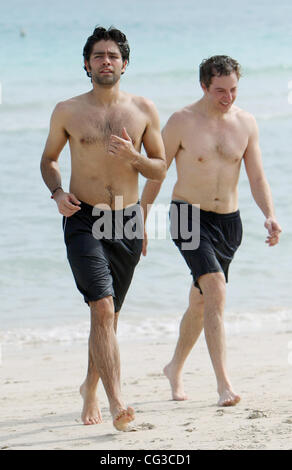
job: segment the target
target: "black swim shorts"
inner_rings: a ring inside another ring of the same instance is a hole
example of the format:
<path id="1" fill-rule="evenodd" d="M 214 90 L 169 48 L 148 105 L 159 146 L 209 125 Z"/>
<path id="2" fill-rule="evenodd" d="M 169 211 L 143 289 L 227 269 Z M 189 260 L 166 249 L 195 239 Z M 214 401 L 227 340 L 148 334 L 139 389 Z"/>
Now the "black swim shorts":
<path id="1" fill-rule="evenodd" d="M 143 220 L 139 203 L 122 210 L 113 211 L 109 210 L 102 210 L 82 202 L 81 209 L 70 217 L 63 217 L 64 238 L 67 249 L 67 255 L 77 287 L 84 297 L 85 302 L 95 301 L 112 295 L 116 313 L 120 310 L 131 282 L 135 268 L 140 258 L 143 240 Z"/>
<path id="2" fill-rule="evenodd" d="M 209 211 L 205 211 L 183 201 L 179 201 L 173 200 L 170 206 L 170 229 L 173 241 L 180 251 L 191 271 L 195 286 L 199 288 L 202 294 L 198 281 L 201 276 L 208 273 L 224 272 L 226 282 L 228 282 L 228 269 L 236 251 L 241 244 L 242 236 L 242 225 L 239 210 L 233 213 L 221 214 Z"/>

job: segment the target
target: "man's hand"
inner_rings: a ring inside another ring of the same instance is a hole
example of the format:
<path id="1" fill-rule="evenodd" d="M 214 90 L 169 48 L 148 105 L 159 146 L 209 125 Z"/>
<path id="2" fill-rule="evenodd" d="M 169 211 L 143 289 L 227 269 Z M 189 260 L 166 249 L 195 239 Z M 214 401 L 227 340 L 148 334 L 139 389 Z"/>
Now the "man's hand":
<path id="1" fill-rule="evenodd" d="M 266 219 L 265 224 L 264 224 L 267 229 L 269 234 L 265 242 L 266 243 L 270 246 L 272 246 L 276 245 L 279 241 L 282 230 L 276 219 L 270 217 Z"/>
<path id="2" fill-rule="evenodd" d="M 122 132 L 122 138 L 115 135 L 111 135 L 108 150 L 109 154 L 121 157 L 127 160 L 132 163 L 136 160 L 139 154 L 134 147 L 132 141 L 131 137 L 127 134 L 126 128 L 123 127 Z"/>
<path id="3" fill-rule="evenodd" d="M 73 193 L 68 193 L 59 190 L 55 196 L 54 195 L 54 200 L 56 201 L 58 208 L 59 212 L 66 217 L 70 217 L 71 216 L 81 209 L 80 206 L 81 202 L 77 199 Z"/>
<path id="4" fill-rule="evenodd" d="M 142 248 L 142 252 L 143 256 L 146 256 L 147 252 L 148 238 L 146 230 L 144 230 L 144 235 Z"/>

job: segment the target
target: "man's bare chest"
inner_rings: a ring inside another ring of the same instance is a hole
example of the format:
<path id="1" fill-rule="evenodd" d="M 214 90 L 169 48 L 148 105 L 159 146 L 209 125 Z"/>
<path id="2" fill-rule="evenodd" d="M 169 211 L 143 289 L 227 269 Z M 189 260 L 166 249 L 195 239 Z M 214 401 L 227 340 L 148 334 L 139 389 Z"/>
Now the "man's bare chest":
<path id="1" fill-rule="evenodd" d="M 72 117 L 68 123 L 68 132 L 75 142 L 83 146 L 107 146 L 111 135 L 116 135 L 122 138 L 122 129 L 124 127 L 131 138 L 135 146 L 139 146 L 141 143 L 143 134 L 146 127 L 146 120 L 142 113 L 136 110 L 130 109 L 124 109 L 105 112 L 86 110 Z"/>
<path id="2" fill-rule="evenodd" d="M 233 126 L 226 128 L 215 128 L 203 126 L 205 127 L 198 127 L 191 132 L 186 132 L 182 141 L 182 146 L 188 155 L 192 155 L 199 163 L 211 161 L 226 162 L 238 162 L 243 156 L 247 146 L 248 140 L 248 135 L 244 131 L 237 127 Z"/>

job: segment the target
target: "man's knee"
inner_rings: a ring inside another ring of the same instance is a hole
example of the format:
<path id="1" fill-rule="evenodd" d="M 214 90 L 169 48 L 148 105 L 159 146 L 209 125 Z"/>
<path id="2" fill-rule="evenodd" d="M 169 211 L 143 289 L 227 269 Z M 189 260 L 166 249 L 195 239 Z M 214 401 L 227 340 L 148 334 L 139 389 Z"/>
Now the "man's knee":
<path id="1" fill-rule="evenodd" d="M 211 303 L 209 302 L 220 305 L 225 302 L 226 290 L 226 283 L 225 278 L 223 273 L 220 272 L 216 273 L 209 273 L 204 275 L 199 278 L 198 282 L 202 291 L 205 305 Z"/>
<path id="2" fill-rule="evenodd" d="M 91 315 L 91 319 L 92 323 L 101 326 L 109 326 L 113 324 L 115 318 L 114 305 L 112 297 L 108 296 L 101 299 L 97 301 L 90 302 Z"/>

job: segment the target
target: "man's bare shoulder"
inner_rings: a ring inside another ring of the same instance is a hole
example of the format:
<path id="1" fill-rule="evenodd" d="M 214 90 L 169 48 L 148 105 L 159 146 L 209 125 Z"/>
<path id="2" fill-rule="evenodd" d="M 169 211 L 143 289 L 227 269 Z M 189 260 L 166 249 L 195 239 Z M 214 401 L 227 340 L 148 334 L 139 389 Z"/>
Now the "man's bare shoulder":
<path id="1" fill-rule="evenodd" d="M 159 126 L 159 115 L 156 106 L 152 100 L 144 97 L 135 95 L 128 93 L 124 93 L 124 103 L 127 109 L 129 107 L 134 114 L 137 112 L 137 116 L 142 115 L 145 121 L 145 124 L 149 124 L 151 123 Z"/>
<path id="2" fill-rule="evenodd" d="M 233 105 L 232 108 L 232 113 L 234 116 L 242 121 L 247 122 L 251 121 L 254 122 L 255 120 L 255 118 L 251 113 L 244 109 L 240 108 L 237 106 Z"/>
<path id="3" fill-rule="evenodd" d="M 171 129 L 175 129 L 177 133 L 180 128 L 185 127 L 186 124 L 191 121 L 193 122 L 195 117 L 194 108 L 193 110 L 193 105 L 188 105 L 174 112 L 169 118 L 165 126 L 165 128 Z"/>
<path id="4" fill-rule="evenodd" d="M 257 124 L 256 119 L 253 114 L 247 111 L 236 106 L 234 106 L 233 109 L 234 116 L 237 118 L 240 123 L 240 124 L 244 126 L 251 132 L 255 131 L 257 128 Z"/>
<path id="5" fill-rule="evenodd" d="M 157 110 L 156 106 L 152 100 L 142 96 L 140 96 L 128 94 L 128 96 L 132 104 L 138 108 L 139 110 L 148 115 L 148 114 L 151 115 L 154 111 L 156 114 Z"/>
<path id="6" fill-rule="evenodd" d="M 60 102 L 55 106 L 55 110 L 60 113 L 70 112 L 71 111 L 78 107 L 82 104 L 88 103 L 88 93 L 84 93 L 84 94 L 79 95 Z"/>

